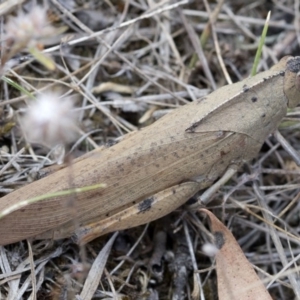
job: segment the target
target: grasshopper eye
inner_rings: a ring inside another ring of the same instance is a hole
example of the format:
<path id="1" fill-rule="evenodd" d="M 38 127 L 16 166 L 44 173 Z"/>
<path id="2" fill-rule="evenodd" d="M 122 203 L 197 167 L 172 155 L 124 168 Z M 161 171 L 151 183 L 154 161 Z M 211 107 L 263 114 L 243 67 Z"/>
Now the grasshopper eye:
<path id="1" fill-rule="evenodd" d="M 289 58 L 287 62 L 287 66 L 284 77 L 284 88 L 283 86 L 285 96 L 286 96 L 288 101 L 287 105 L 290 109 L 291 108 L 295 107 L 300 104 L 300 57 L 297 57 L 293 58 Z"/>
<path id="2" fill-rule="evenodd" d="M 289 99 L 288 106 L 291 107 L 295 107 L 300 104 L 300 72 L 298 72 L 295 77 L 294 84 L 294 92 L 293 97 L 290 101 Z M 291 100 L 291 104 L 290 102 Z"/>
<path id="3" fill-rule="evenodd" d="M 300 72 L 298 72 L 296 76 L 295 85 L 298 91 L 300 91 Z"/>

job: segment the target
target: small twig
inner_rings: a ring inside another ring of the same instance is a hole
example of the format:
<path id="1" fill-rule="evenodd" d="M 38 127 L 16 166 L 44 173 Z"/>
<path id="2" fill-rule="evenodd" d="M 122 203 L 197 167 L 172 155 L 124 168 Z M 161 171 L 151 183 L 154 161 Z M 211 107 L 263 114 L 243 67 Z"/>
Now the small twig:
<path id="1" fill-rule="evenodd" d="M 165 253 L 166 249 L 166 246 L 167 236 L 165 231 L 158 231 L 155 235 L 153 240 L 154 248 L 153 253 L 149 262 L 149 265 L 151 269 L 151 271 L 161 282 L 162 278 L 163 269 L 162 262 L 162 258 Z"/>
<path id="2" fill-rule="evenodd" d="M 280 133 L 277 129 L 274 134 L 277 140 L 285 150 L 293 159 L 298 166 L 300 166 L 300 155 L 288 142 Z"/>
<path id="3" fill-rule="evenodd" d="M 204 0 L 204 3 L 209 15 L 210 25 L 214 42 L 215 47 L 217 55 L 218 60 L 224 75 L 228 84 L 232 84 L 232 81 L 225 65 L 224 61 L 222 57 L 221 51 L 217 36 L 214 23 L 217 17 L 217 14 L 216 17 L 215 18 L 213 17 L 208 4 L 207 0 Z M 219 12 L 224 2 L 224 0 L 219 0 L 216 10 L 218 12 Z M 213 15 L 214 15 L 217 13 L 215 11 Z"/>
<path id="4" fill-rule="evenodd" d="M 209 67 L 206 57 L 205 57 L 203 49 L 197 35 L 194 30 L 192 26 L 191 26 L 182 12 L 180 12 L 180 15 L 183 23 L 185 27 L 192 44 L 202 64 L 203 70 L 210 83 L 213 90 L 216 90 L 216 84 L 212 74 Z"/>
<path id="5" fill-rule="evenodd" d="M 199 298 L 203 300 L 205 299 L 200 276 L 199 274 L 200 273 L 194 272 L 198 270 L 196 257 L 195 256 L 194 248 L 193 247 L 191 237 L 186 222 L 183 222 L 183 226 L 186 240 L 190 255 L 194 273 L 194 284 L 195 284 L 193 293 L 194 299 Z"/>

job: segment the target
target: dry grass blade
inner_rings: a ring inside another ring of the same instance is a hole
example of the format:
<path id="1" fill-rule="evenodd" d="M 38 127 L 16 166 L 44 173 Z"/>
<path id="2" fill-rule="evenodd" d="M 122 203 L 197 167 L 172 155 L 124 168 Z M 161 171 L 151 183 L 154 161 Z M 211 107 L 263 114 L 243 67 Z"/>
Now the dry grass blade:
<path id="1" fill-rule="evenodd" d="M 96 291 L 103 273 L 105 267 L 107 262 L 107 260 L 114 242 L 118 234 L 118 232 L 116 232 L 109 240 L 103 248 L 99 253 L 94 261 L 92 266 L 85 281 L 83 288 L 80 294 L 81 299 L 83 299 L 88 300 L 93 298 L 95 291 Z"/>
<path id="2" fill-rule="evenodd" d="M 29 253 L 29 257 L 31 273 L 31 278 L 32 292 L 30 298 L 30 299 L 34 300 L 38 299 L 36 298 L 37 292 L 37 287 L 36 278 L 35 269 L 33 253 L 31 243 L 31 241 L 27 240 L 27 242 Z"/>

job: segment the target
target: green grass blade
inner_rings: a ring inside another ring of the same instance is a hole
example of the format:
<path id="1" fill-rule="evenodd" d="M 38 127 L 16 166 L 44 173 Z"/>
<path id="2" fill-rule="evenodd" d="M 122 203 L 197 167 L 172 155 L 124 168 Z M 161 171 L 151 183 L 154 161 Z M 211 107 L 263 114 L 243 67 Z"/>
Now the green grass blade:
<path id="1" fill-rule="evenodd" d="M 35 96 L 31 93 L 25 89 L 20 85 L 14 81 L 9 78 L 5 76 L 2 76 L 1 79 L 6 82 L 6 83 L 10 85 L 24 94 L 33 99 L 35 99 Z"/>
<path id="2" fill-rule="evenodd" d="M 266 20 L 262 33 L 259 43 L 255 58 L 251 73 L 251 77 L 255 75 L 256 75 L 257 71 L 257 67 L 260 59 L 261 57 L 262 49 L 264 45 L 265 41 L 265 38 L 267 34 L 269 23 L 271 13 L 270 10 L 267 16 Z"/>

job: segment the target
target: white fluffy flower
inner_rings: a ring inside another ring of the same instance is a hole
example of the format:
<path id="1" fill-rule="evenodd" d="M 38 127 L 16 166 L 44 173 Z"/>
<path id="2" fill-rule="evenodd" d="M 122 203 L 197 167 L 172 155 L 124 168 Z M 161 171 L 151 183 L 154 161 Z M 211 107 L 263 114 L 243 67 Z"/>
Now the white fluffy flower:
<path id="1" fill-rule="evenodd" d="M 49 147 L 53 147 L 59 144 L 67 144 L 73 141 L 76 137 L 75 114 L 73 110 L 73 104 L 70 98 L 61 98 L 56 94 L 49 93 L 40 96 L 35 100 L 33 100 L 26 114 L 21 121 L 21 125 L 27 139 L 31 142 L 43 144 Z"/>
<path id="2" fill-rule="evenodd" d="M 36 5 L 27 15 L 22 11 L 15 17 L 11 17 L 8 21 L 4 28 L 5 30 L 5 39 L 9 41 L 15 41 L 25 45 L 31 46 L 37 42 L 41 39 L 55 34 L 55 28 L 51 26 L 48 22 L 47 13 L 45 9 Z"/>

